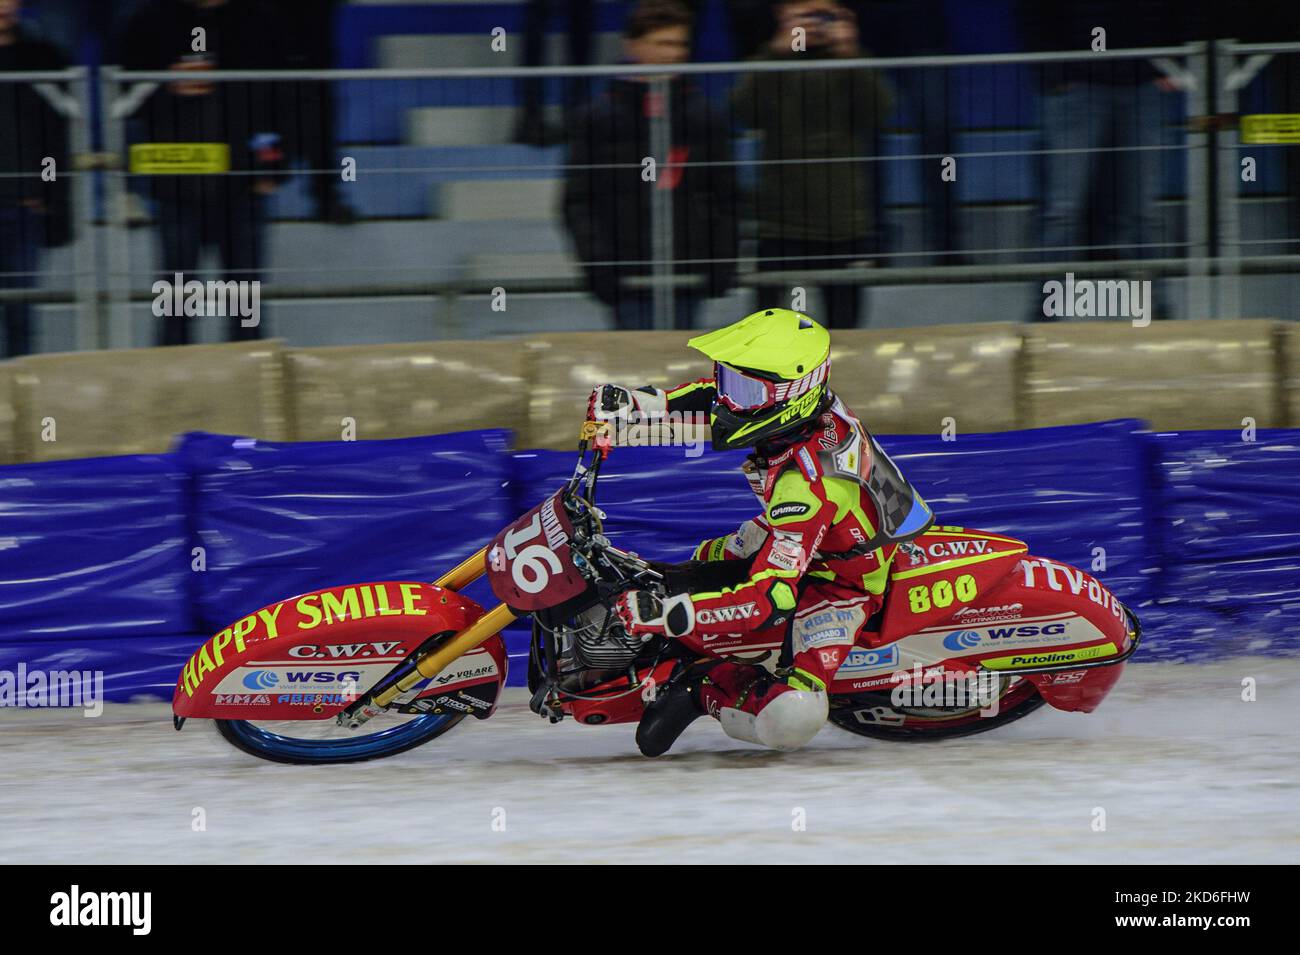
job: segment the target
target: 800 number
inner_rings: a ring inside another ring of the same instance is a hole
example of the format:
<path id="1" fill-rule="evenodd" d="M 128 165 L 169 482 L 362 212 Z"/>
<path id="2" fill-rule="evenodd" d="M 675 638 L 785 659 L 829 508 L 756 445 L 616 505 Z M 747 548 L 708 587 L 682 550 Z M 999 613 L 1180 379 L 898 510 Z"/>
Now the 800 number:
<path id="1" fill-rule="evenodd" d="M 908 590 L 909 605 L 912 612 L 918 614 L 927 612 L 933 607 L 942 609 L 951 605 L 955 598 L 963 602 L 969 602 L 977 595 L 977 583 L 971 574 L 962 574 L 953 581 L 945 579 L 937 581 L 931 585 L 921 585 L 913 587 Z"/>

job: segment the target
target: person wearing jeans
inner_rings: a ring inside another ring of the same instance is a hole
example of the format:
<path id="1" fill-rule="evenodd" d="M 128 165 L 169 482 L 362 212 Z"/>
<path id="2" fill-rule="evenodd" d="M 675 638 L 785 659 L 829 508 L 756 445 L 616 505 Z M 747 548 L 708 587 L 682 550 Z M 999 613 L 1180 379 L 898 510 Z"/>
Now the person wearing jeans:
<path id="1" fill-rule="evenodd" d="M 1163 229 L 1158 201 L 1161 180 L 1163 94 L 1154 81 L 1137 86 L 1073 83 L 1044 95 L 1041 104 L 1044 169 L 1043 251 L 1047 260 L 1071 260 L 1083 256 L 1090 189 L 1104 147 L 1114 148 L 1114 219 L 1111 243 L 1118 258 L 1154 257 Z"/>
<path id="2" fill-rule="evenodd" d="M 1085 260 L 1094 251 L 1118 259 L 1154 258 L 1168 253 L 1159 205 L 1165 101 L 1176 87 L 1150 59 L 1112 56 L 1123 49 L 1178 45 L 1198 29 L 1189 12 L 1170 0 L 1157 0 L 1137 5 L 1119 0 L 1083 0 L 1075 4 L 1047 4 L 1032 0 L 1021 0 L 1019 12 L 1027 48 L 1032 51 L 1073 51 L 1089 55 L 1066 61 L 1049 61 L 1040 66 L 1040 111 L 1043 160 L 1041 261 L 1064 262 Z M 1093 187 L 1104 158 L 1113 162 L 1113 193 L 1108 228 L 1095 249 L 1087 246 L 1088 224 L 1100 197 Z M 1153 282 L 1155 318 L 1168 318 L 1162 281 Z M 1030 311 L 1031 321 L 1051 321 L 1037 306 Z M 1095 51 L 1099 29 L 1105 30 L 1105 52 Z M 1041 298 L 1041 285 L 1035 287 L 1034 300 Z"/>

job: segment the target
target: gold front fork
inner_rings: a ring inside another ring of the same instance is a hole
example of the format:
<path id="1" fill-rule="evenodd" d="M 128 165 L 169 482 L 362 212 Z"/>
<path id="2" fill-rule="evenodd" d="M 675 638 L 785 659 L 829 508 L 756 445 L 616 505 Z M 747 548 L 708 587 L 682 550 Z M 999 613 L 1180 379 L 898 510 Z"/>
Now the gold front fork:
<path id="1" fill-rule="evenodd" d="M 434 582 L 435 586 L 457 591 L 482 576 L 486 571 L 486 546 L 467 558 L 460 564 Z"/>
<path id="2" fill-rule="evenodd" d="M 373 701 L 375 705 L 386 707 L 399 695 L 408 690 L 421 680 L 435 676 L 458 658 L 473 650 L 498 633 L 518 617 L 503 603 L 490 610 L 467 628 L 416 661 L 416 669 L 376 696 Z M 434 585 L 456 591 L 480 577 L 486 570 L 485 547 L 437 580 Z"/>

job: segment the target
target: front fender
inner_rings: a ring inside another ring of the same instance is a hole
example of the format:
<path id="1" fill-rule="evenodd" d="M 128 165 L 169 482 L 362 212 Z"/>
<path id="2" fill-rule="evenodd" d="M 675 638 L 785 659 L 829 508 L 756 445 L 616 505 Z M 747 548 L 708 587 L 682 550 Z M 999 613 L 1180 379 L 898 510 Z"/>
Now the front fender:
<path id="1" fill-rule="evenodd" d="M 431 636 L 462 631 L 484 613 L 482 606 L 455 592 L 425 582 L 389 581 L 332 587 L 288 598 L 248 614 L 213 636 L 194 653 L 179 674 L 172 704 L 175 716 L 226 719 L 294 720 L 331 718 Z M 466 687 L 494 683 L 493 704 L 506 677 L 506 654 L 500 637 L 496 635 L 479 648 L 452 662 L 446 669 L 412 691 L 411 697 L 446 696 Z"/>

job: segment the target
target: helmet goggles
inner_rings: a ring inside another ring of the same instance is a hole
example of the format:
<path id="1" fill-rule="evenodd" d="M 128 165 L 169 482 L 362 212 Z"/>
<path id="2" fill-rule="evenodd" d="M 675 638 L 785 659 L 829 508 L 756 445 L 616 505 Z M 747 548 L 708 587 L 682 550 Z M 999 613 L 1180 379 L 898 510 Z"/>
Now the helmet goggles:
<path id="1" fill-rule="evenodd" d="M 773 407 L 780 402 L 798 397 L 825 381 L 829 370 L 830 362 L 828 358 L 796 381 L 776 381 L 761 377 L 754 373 L 741 371 L 720 362 L 715 362 L 715 379 L 718 400 L 734 412 L 753 412 Z"/>
<path id="2" fill-rule="evenodd" d="M 776 400 L 775 393 L 775 383 L 740 371 L 716 361 L 715 366 L 715 379 L 718 399 L 733 411 L 753 411 L 773 406 Z"/>

